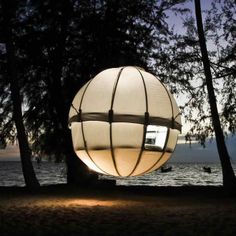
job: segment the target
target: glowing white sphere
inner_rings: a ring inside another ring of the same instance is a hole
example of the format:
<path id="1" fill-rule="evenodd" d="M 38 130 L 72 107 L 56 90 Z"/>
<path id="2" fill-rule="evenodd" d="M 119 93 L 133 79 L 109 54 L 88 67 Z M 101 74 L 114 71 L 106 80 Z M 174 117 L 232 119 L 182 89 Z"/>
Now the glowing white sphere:
<path id="1" fill-rule="evenodd" d="M 69 122 L 71 129 L 74 149 L 79 158 L 91 169 L 100 173 L 115 176 L 132 176 L 141 175 L 152 171 L 162 166 L 170 157 L 176 145 L 178 135 L 181 129 L 181 119 L 179 109 L 173 97 L 164 85 L 153 75 L 137 67 L 127 66 L 128 67 L 113 68 L 102 71 L 82 87 L 76 95 L 72 103 L 69 114 Z"/>

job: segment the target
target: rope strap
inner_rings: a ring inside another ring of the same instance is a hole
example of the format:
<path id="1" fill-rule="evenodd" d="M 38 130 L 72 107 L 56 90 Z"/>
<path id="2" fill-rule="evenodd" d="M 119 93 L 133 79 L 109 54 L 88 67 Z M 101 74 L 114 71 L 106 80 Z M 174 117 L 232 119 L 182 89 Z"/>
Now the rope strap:
<path id="1" fill-rule="evenodd" d="M 72 116 L 69 120 L 69 124 L 73 123 L 71 122 L 99 121 L 112 123 L 110 122 L 116 122 L 133 123 L 150 125 L 165 126 L 169 128 L 176 129 L 180 131 L 181 131 L 181 124 L 180 124 L 173 119 L 162 118 L 160 117 L 156 117 L 150 116 L 147 112 L 143 115 L 139 115 L 121 114 L 117 114 L 113 113 L 113 110 L 110 110 L 109 113 L 98 113 L 94 112 L 88 113 L 84 113 L 80 112 L 76 115 Z"/>

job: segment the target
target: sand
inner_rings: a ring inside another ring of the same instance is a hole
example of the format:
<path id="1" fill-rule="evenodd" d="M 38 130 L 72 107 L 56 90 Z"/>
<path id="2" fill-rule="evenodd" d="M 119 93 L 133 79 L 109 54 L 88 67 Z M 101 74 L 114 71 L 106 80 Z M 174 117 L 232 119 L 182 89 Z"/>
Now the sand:
<path id="1" fill-rule="evenodd" d="M 58 235 L 56 236 L 65 235 L 129 235 L 199 235 L 236 235 L 236 202 L 234 197 L 226 195 L 220 187 L 171 187 L 167 188 L 163 187 L 113 187 L 105 188 L 101 187 L 91 188 L 85 188 L 71 187 L 64 185 L 43 187 L 38 193 L 30 193 L 25 188 L 0 187 L 0 236 L 11 235 Z"/>

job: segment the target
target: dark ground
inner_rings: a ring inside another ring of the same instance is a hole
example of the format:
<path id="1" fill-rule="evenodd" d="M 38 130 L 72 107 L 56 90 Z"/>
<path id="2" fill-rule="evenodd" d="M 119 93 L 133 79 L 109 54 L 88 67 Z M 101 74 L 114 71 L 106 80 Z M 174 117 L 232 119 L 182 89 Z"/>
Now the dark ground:
<path id="1" fill-rule="evenodd" d="M 37 193 L 29 192 L 24 188 L 14 187 L 0 187 L 0 236 L 11 235 L 53 235 L 57 236 L 64 235 L 130 235 L 174 235 L 178 236 L 191 235 L 236 235 L 236 204 L 235 197 L 229 195 L 224 192 L 222 187 L 137 187 L 99 186 L 92 188 L 82 188 L 63 185 L 57 185 L 42 187 Z"/>

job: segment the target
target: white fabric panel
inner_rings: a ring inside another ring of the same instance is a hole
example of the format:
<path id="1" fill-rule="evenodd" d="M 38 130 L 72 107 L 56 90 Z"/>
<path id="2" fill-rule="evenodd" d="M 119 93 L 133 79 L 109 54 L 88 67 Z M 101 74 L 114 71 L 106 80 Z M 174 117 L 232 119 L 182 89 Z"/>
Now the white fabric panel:
<path id="1" fill-rule="evenodd" d="M 171 118 L 172 116 L 171 103 L 168 94 L 165 89 L 161 83 L 156 77 L 151 74 L 144 71 L 141 71 L 141 72 L 145 78 L 145 82 L 147 90 L 148 98 L 148 102 L 149 106 L 148 107 L 150 116 L 160 117 L 167 118 Z"/>
<path id="2" fill-rule="evenodd" d="M 117 169 L 121 176 L 128 176 L 133 170 L 138 159 L 139 153 L 140 153 L 140 149 L 136 148 L 135 149 L 129 148 L 115 148 L 114 150 Z"/>
<path id="3" fill-rule="evenodd" d="M 120 77 L 115 95 L 114 104 L 113 109 L 115 113 L 120 114 L 127 114 L 142 115 L 144 114 L 146 110 L 145 99 L 145 95 L 143 82 L 140 74 L 138 70 L 133 67 L 125 67 L 125 68 L 122 72 Z"/>
<path id="4" fill-rule="evenodd" d="M 77 156 L 91 169 L 99 173 L 106 174 L 98 168 L 97 167 L 92 161 L 88 155 L 87 155 L 86 151 L 76 151 Z"/>
<path id="5" fill-rule="evenodd" d="M 145 172 L 149 169 L 158 161 L 162 154 L 162 152 L 152 151 L 146 151 L 144 150 L 142 154 L 142 157 L 136 169 L 133 174 L 133 176 L 139 175 Z"/>
<path id="6" fill-rule="evenodd" d="M 113 89 L 116 79 L 120 70 L 120 68 L 115 68 L 117 69 L 108 69 L 98 74 L 92 81 L 89 85 L 86 91 L 82 104 L 82 111 L 85 112 L 108 112 L 110 108 Z"/>
<path id="7" fill-rule="evenodd" d="M 92 121 L 86 121 L 88 122 L 83 122 L 83 126 L 84 134 L 88 150 L 89 149 L 105 149 L 110 148 L 110 127 L 108 122 Z"/>
<path id="8" fill-rule="evenodd" d="M 93 160 L 100 169 L 101 169 L 105 172 L 111 175 L 118 176 L 118 174 L 115 169 L 111 154 L 111 150 L 107 149 L 109 150 L 91 150 L 89 151 L 89 155 L 91 156 Z"/>
<path id="9" fill-rule="evenodd" d="M 115 123 L 112 123 L 112 138 L 113 146 L 116 147 L 135 147 L 140 148 L 142 144 L 143 136 L 143 125 L 131 123 L 126 123 L 119 122 Z"/>
<path id="10" fill-rule="evenodd" d="M 74 122 L 71 124 L 71 128 L 72 138 L 74 150 L 79 150 L 84 149 L 84 145 L 81 129 L 81 123 L 75 122 Z"/>
<path id="11" fill-rule="evenodd" d="M 179 131 L 174 129 L 170 129 L 169 137 L 168 140 L 166 148 L 167 151 L 169 151 L 173 152 L 175 148 L 177 142 Z"/>
<path id="12" fill-rule="evenodd" d="M 79 108 L 82 96 L 86 87 L 87 87 L 87 85 L 90 81 L 88 82 L 78 91 L 73 100 L 72 103 L 74 107 L 74 109 L 71 105 L 69 113 L 69 118 L 70 118 L 75 115 L 77 115 L 78 110 L 79 112 Z M 76 111 L 77 109 L 77 112 Z"/>
<path id="13" fill-rule="evenodd" d="M 171 156 L 171 153 L 166 153 L 168 152 L 164 153 L 164 154 L 154 167 L 145 173 L 149 173 L 159 168 L 167 162 Z"/>

